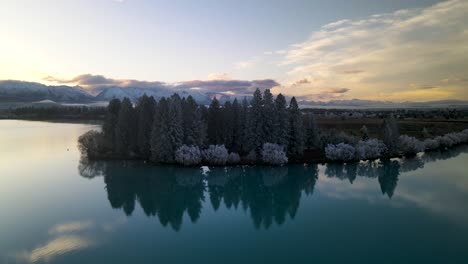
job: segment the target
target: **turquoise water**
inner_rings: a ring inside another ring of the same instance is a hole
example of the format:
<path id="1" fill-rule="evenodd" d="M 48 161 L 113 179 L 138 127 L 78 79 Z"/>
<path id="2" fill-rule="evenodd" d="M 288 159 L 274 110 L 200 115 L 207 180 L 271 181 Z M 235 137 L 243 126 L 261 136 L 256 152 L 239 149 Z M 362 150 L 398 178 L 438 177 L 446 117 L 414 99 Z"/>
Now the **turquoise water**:
<path id="1" fill-rule="evenodd" d="M 468 148 L 463 146 L 444 152 L 426 154 L 410 159 L 352 164 L 293 165 L 278 167 L 183 168 L 171 166 L 152 166 L 139 162 L 91 162 L 81 159 L 76 146 L 76 138 L 86 131 L 97 127 L 93 125 L 0 120 L 0 263 L 268 263 L 466 263 L 468 256 Z"/>

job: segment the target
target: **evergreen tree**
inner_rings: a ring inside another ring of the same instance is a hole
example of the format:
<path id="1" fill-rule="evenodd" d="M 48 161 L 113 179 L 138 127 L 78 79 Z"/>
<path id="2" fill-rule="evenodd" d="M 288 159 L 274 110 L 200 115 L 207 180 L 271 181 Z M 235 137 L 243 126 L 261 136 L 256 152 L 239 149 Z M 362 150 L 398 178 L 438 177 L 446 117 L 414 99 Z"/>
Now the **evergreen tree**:
<path id="1" fill-rule="evenodd" d="M 253 97 L 251 101 L 251 106 L 249 109 L 247 117 L 247 133 L 248 137 L 247 138 L 248 142 L 247 144 L 249 151 L 254 150 L 258 153 L 260 153 L 261 148 L 265 140 L 263 126 L 263 101 L 261 93 L 259 89 L 257 88 L 254 93 Z"/>
<path id="2" fill-rule="evenodd" d="M 305 145 L 307 149 L 317 148 L 320 147 L 320 142 L 317 124 L 316 123 L 314 115 L 311 113 L 304 115 L 304 120 L 305 140 Z"/>
<path id="3" fill-rule="evenodd" d="M 226 101 L 223 108 L 222 109 L 222 135 L 223 141 L 222 141 L 227 149 L 230 150 L 232 149 L 233 141 L 233 132 L 235 123 L 234 122 L 233 108 L 231 103 L 230 101 Z"/>
<path id="4" fill-rule="evenodd" d="M 393 115 L 391 115 L 385 119 L 384 120 L 383 126 L 384 138 L 384 142 L 387 147 L 388 152 L 390 155 L 394 153 L 397 149 L 399 136 L 400 136 L 398 124 Z"/>
<path id="5" fill-rule="evenodd" d="M 242 104 L 240 108 L 239 117 L 239 125 L 240 143 L 239 141 L 240 147 L 240 152 L 243 153 L 247 153 L 250 151 L 249 136 L 250 135 L 248 125 L 248 119 L 249 103 L 246 97 L 244 97 L 242 101 Z"/>
<path id="6" fill-rule="evenodd" d="M 168 146 L 167 153 L 171 153 L 169 160 L 166 162 L 173 162 L 174 158 L 175 152 L 183 143 L 184 137 L 183 124 L 182 101 L 178 93 L 171 96 L 169 102 L 168 115 L 167 135 L 168 133 L 169 142 Z"/>
<path id="7" fill-rule="evenodd" d="M 214 97 L 208 109 L 207 132 L 207 133 L 209 144 L 213 144 L 215 145 L 224 143 L 223 140 L 222 129 L 223 131 L 222 124 L 222 112 L 220 106 L 220 104 L 216 97 Z"/>
<path id="8" fill-rule="evenodd" d="M 275 127 L 273 131 L 275 134 L 275 139 L 274 143 L 281 145 L 286 148 L 287 148 L 289 141 L 289 117 L 288 113 L 286 100 L 284 96 L 280 93 L 275 100 L 275 114 L 274 118 L 275 122 Z"/>
<path id="9" fill-rule="evenodd" d="M 159 102 L 156 108 L 151 136 L 151 160 L 155 162 L 170 162 L 171 158 L 174 153 L 171 150 L 171 146 L 168 131 L 169 109 L 169 104 L 168 99 L 163 97 Z"/>
<path id="10" fill-rule="evenodd" d="M 118 116 L 118 120 L 116 130 L 116 145 L 117 153 L 126 156 L 131 154 L 135 150 L 136 144 L 136 132 L 135 115 L 134 111 L 133 106 L 129 98 L 124 98 L 121 103 L 121 104 Z"/>
<path id="11" fill-rule="evenodd" d="M 231 121 L 233 125 L 232 126 L 232 142 L 231 151 L 235 152 L 239 152 L 241 149 L 242 132 L 242 128 L 241 111 L 242 111 L 241 106 L 238 101 L 236 97 L 232 104 L 232 108 Z"/>
<path id="12" fill-rule="evenodd" d="M 110 149 L 116 150 L 116 129 L 118 120 L 118 116 L 120 109 L 121 101 L 118 99 L 112 99 L 107 107 L 106 117 L 104 122 L 103 125 L 103 131 L 106 143 L 106 145 L 108 145 Z"/>
<path id="13" fill-rule="evenodd" d="M 151 131 L 153 124 L 154 113 L 155 109 L 156 103 L 155 99 L 144 94 L 142 97 L 140 97 L 135 108 L 137 116 L 137 140 L 138 152 L 141 157 L 145 159 L 149 159 L 151 155 L 151 149 L 150 145 Z"/>
<path id="14" fill-rule="evenodd" d="M 269 89 L 265 89 L 263 99 L 263 112 L 262 110 L 263 118 L 263 123 L 262 121 L 263 128 L 264 142 L 272 142 L 276 143 L 278 141 L 276 135 L 277 134 L 273 131 L 275 130 L 275 125 L 276 109 L 274 101 L 273 96 Z"/>
<path id="15" fill-rule="evenodd" d="M 291 157 L 299 157 L 303 154 L 304 146 L 304 132 L 302 115 L 299 108 L 295 97 L 292 97 L 288 110 L 289 114 L 289 137 L 288 152 Z"/>
<path id="16" fill-rule="evenodd" d="M 364 125 L 363 125 L 360 130 L 360 131 L 362 135 L 361 139 L 363 140 L 361 141 L 365 141 L 369 140 L 369 136 L 367 127 Z"/>
<path id="17" fill-rule="evenodd" d="M 183 143 L 189 146 L 193 145 L 196 146 L 202 146 L 204 142 L 205 138 L 205 125 L 202 118 L 202 114 L 200 109 L 195 101 L 192 96 L 188 96 L 186 100 L 183 100 L 183 124 L 184 138 Z"/>

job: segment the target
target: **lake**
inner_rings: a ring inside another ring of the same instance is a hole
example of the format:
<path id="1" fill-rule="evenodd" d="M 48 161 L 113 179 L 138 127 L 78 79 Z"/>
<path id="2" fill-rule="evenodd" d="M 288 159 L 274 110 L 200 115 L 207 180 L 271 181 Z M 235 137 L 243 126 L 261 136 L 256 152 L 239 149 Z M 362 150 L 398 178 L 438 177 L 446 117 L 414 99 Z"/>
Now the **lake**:
<path id="1" fill-rule="evenodd" d="M 156 166 L 138 162 L 92 162 L 81 158 L 77 146 L 77 137 L 90 129 L 98 129 L 97 125 L 0 120 L 0 263 L 280 263 L 466 263 L 468 256 L 468 146 L 460 146 L 445 152 L 426 153 L 410 159 L 398 159 L 382 162 L 363 162 L 355 164 L 326 164 L 292 165 L 281 167 L 243 166 L 233 167 L 206 167 L 190 168 L 171 166 Z"/>

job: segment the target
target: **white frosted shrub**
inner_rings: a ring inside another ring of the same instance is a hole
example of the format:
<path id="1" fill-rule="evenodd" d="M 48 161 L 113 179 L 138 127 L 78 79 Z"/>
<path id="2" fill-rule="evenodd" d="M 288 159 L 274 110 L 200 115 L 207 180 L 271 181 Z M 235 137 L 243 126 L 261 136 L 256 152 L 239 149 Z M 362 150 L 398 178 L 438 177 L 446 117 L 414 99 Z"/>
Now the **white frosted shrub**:
<path id="1" fill-rule="evenodd" d="M 368 159 L 375 159 L 380 157 L 386 152 L 386 148 L 385 144 L 381 141 L 376 139 L 370 139 L 363 141 L 359 141 L 356 145 L 355 150 L 356 148 L 356 158 L 359 159 L 363 160 Z"/>
<path id="2" fill-rule="evenodd" d="M 423 142 L 424 144 L 424 149 L 427 150 L 435 150 L 440 148 L 440 138 L 442 137 L 437 137 L 433 139 L 427 139 Z"/>
<path id="3" fill-rule="evenodd" d="M 424 146 L 423 142 L 413 137 L 407 136 L 408 135 L 403 135 L 399 137 L 399 141 L 398 146 L 399 150 L 403 152 L 406 155 L 413 155 L 418 153 L 424 151 Z"/>
<path id="4" fill-rule="evenodd" d="M 210 164 L 217 165 L 225 165 L 228 159 L 228 152 L 224 145 L 210 145 L 209 147 L 202 152 L 203 160 Z"/>
<path id="5" fill-rule="evenodd" d="M 237 153 L 233 152 L 230 152 L 228 158 L 227 163 L 232 164 L 238 164 L 240 161 L 240 157 Z"/>
<path id="6" fill-rule="evenodd" d="M 190 146 L 184 145 L 180 147 L 176 150 L 175 156 L 175 160 L 180 164 L 187 165 L 185 166 L 195 165 L 200 163 L 202 159 L 201 151 L 200 151 L 199 147 L 195 146 Z"/>
<path id="7" fill-rule="evenodd" d="M 273 165 L 282 165 L 287 163 L 288 159 L 285 152 L 283 147 L 277 144 L 269 143 L 268 143 L 263 144 L 263 145 L 261 153 L 262 157 L 262 161 L 268 164 Z"/>
<path id="8" fill-rule="evenodd" d="M 338 145 L 329 144 L 326 146 L 325 151 L 326 157 L 331 160 L 338 161 L 350 161 L 355 159 L 355 153 L 356 151 L 354 147 L 348 144 L 342 143 L 336 144 Z"/>

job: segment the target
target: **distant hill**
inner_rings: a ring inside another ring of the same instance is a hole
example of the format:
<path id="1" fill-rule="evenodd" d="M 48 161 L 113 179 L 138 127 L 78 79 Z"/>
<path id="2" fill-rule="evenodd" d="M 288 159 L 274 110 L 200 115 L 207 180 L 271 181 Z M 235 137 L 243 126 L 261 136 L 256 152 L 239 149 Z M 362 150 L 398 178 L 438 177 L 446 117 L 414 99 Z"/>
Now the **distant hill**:
<path id="1" fill-rule="evenodd" d="M 6 81 L 0 81 L 0 102 L 28 102 L 48 100 L 56 102 L 85 103 L 94 101 L 95 97 L 82 88 L 77 86 L 49 86 L 38 83 L 8 80 Z"/>
<path id="2" fill-rule="evenodd" d="M 170 88 L 166 86 L 142 87 L 102 86 L 96 87 L 91 90 L 84 89 L 79 86 L 50 86 L 38 83 L 10 80 L 0 81 L 0 103 L 28 103 L 41 101 L 58 103 L 63 104 L 90 104 L 98 102 L 107 102 L 112 99 L 128 97 L 134 102 L 145 93 L 158 99 L 170 96 L 175 92 L 184 97 L 191 95 L 198 103 L 206 105 L 210 103 L 212 98 L 215 94 L 208 89 L 202 90 L 192 89 L 188 86 L 177 86 Z M 423 102 L 399 102 L 352 99 L 353 100 L 333 100 L 328 102 L 314 101 L 299 101 L 299 105 L 303 108 L 338 108 L 347 109 L 374 108 L 378 109 L 387 108 L 439 108 L 468 107 L 468 101 L 456 100 L 446 100 Z M 216 94 L 221 103 L 235 98 L 235 95 L 224 95 Z"/>

